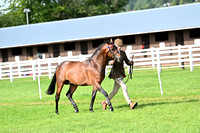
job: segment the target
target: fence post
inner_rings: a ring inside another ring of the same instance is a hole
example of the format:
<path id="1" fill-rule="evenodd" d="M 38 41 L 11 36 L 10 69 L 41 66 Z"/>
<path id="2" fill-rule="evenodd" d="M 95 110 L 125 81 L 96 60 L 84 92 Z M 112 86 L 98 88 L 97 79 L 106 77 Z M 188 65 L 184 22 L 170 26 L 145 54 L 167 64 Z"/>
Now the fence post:
<path id="1" fill-rule="evenodd" d="M 41 75 L 41 62 L 40 64 L 41 59 L 37 59 L 38 71 L 38 75 Z"/>
<path id="2" fill-rule="evenodd" d="M 52 76 L 51 69 L 51 58 L 49 58 L 48 61 L 48 68 L 49 78 L 50 80 Z"/>
<path id="3" fill-rule="evenodd" d="M 20 78 L 21 76 L 21 72 L 20 61 L 17 61 L 18 70 L 18 74 Z"/>
<path id="4" fill-rule="evenodd" d="M 13 72 L 12 63 L 9 63 L 9 67 L 10 77 L 10 82 L 13 82 Z"/>
<path id="5" fill-rule="evenodd" d="M 67 51 L 68 57 L 72 57 L 73 56 L 72 51 L 68 51 L 68 53 Z"/>
<path id="6" fill-rule="evenodd" d="M 181 45 L 178 45 L 178 56 L 179 60 L 178 58 L 179 62 L 179 66 L 181 69 L 182 65 L 182 58 L 181 49 Z"/>
<path id="7" fill-rule="evenodd" d="M 161 93 L 162 96 L 163 94 L 162 86 L 160 74 L 161 70 L 161 66 L 160 57 L 160 52 L 158 48 L 156 52 L 157 52 L 157 69 L 159 81 Z"/>
<path id="8" fill-rule="evenodd" d="M 36 69 L 35 71 L 36 68 L 35 63 L 36 65 L 36 60 L 33 60 L 32 63 L 32 68 L 33 76 L 33 80 L 36 80 Z"/>
<path id="9" fill-rule="evenodd" d="M 155 68 L 156 63 L 155 65 L 155 59 L 154 61 L 155 58 L 154 53 L 154 49 L 155 48 L 151 47 L 151 54 L 152 64 L 152 68 Z"/>
<path id="10" fill-rule="evenodd" d="M 191 72 L 194 71 L 193 60 L 193 56 L 192 47 L 190 45 L 189 50 L 189 54 L 190 66 L 190 70 Z"/>
<path id="11" fill-rule="evenodd" d="M 59 55 L 58 57 L 58 65 L 60 65 L 61 61 L 61 57 Z"/>
<path id="12" fill-rule="evenodd" d="M 106 65 L 105 71 L 105 75 L 107 75 L 108 71 L 107 68 L 108 70 L 108 66 Z"/>
<path id="13" fill-rule="evenodd" d="M 79 58 L 80 62 L 84 61 L 85 59 L 85 57 L 81 54 L 79 54 Z"/>

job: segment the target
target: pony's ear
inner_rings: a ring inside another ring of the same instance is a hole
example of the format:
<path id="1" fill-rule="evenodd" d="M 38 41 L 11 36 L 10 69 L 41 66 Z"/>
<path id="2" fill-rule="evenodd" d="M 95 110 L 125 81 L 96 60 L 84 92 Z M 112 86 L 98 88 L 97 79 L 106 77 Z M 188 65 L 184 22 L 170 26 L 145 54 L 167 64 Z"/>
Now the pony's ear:
<path id="1" fill-rule="evenodd" d="M 109 44 L 113 44 L 113 42 L 112 38 L 109 40 L 107 40 L 108 45 Z"/>
<path id="2" fill-rule="evenodd" d="M 108 44 L 112 44 L 111 43 L 108 39 L 106 43 Z"/>
<path id="3" fill-rule="evenodd" d="M 113 43 L 113 39 L 111 38 L 110 37 L 110 42 Z"/>

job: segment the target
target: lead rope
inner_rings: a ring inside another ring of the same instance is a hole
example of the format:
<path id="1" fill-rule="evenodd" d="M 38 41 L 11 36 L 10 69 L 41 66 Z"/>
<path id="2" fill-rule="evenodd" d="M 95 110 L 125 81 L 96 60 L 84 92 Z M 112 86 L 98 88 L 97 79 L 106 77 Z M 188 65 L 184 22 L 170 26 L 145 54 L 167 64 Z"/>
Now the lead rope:
<path id="1" fill-rule="evenodd" d="M 131 80 L 132 79 L 133 67 L 133 65 L 130 65 L 130 67 L 128 77 L 126 81 L 124 82 L 127 83 L 129 79 L 129 75 Z M 133 60 L 134 56 L 134 55 L 130 58 Z M 134 63 L 133 62 L 133 64 L 134 64 Z"/>
<path id="2" fill-rule="evenodd" d="M 132 77 L 133 65 L 130 65 L 129 72 L 128 76 L 125 82 L 125 85 L 129 80 L 129 78 L 132 79 Z"/>

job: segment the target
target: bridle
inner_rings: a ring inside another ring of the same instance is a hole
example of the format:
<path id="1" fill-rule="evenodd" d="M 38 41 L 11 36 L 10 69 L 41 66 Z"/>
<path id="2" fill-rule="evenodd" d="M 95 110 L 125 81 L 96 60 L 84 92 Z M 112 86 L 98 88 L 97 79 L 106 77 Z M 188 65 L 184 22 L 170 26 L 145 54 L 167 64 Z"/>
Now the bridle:
<path id="1" fill-rule="evenodd" d="M 115 56 L 118 52 L 120 55 L 120 50 L 117 49 L 117 52 L 115 53 L 114 54 L 113 49 L 112 51 L 108 45 L 107 46 L 107 50 L 108 48 L 107 55 L 109 51 L 110 53 L 114 58 L 115 61 L 116 58 Z M 113 45 L 112 43 L 112 46 L 116 46 L 118 48 L 114 43 Z"/>

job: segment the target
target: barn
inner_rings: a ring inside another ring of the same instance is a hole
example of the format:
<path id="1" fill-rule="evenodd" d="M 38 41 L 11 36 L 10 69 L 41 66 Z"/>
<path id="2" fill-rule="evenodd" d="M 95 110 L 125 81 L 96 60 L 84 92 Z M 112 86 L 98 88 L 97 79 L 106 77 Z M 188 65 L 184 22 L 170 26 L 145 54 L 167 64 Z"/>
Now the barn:
<path id="1" fill-rule="evenodd" d="M 4 28 L 0 28 L 0 62 L 6 62 L 15 61 L 16 55 L 21 60 L 37 59 L 41 54 L 46 55 L 42 58 L 49 58 L 61 56 L 67 56 L 72 53 L 72 55 L 87 54 L 93 53 L 96 47 L 105 41 L 111 38 L 121 38 L 124 42 L 123 50 L 126 50 L 127 46 L 132 46 L 132 49 L 141 49 L 142 43 L 147 49 L 151 47 L 166 47 L 179 45 L 188 45 L 198 43 L 200 36 L 200 3 L 195 3 L 193 4 L 189 4 L 177 6 L 166 7 L 144 10 L 119 13 L 106 15 L 102 15 L 90 17 L 80 18 L 58 21 L 27 25 Z"/>

